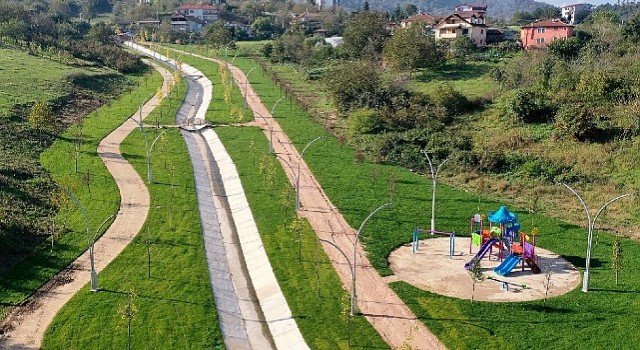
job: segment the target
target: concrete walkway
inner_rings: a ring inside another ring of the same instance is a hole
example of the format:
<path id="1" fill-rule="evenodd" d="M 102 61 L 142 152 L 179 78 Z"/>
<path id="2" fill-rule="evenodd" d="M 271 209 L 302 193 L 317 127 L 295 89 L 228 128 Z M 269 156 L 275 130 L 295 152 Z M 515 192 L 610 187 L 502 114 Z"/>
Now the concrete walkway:
<path id="1" fill-rule="evenodd" d="M 308 349 L 279 286 L 268 259 L 234 165 L 230 157 L 211 128 L 193 132 L 183 131 L 194 169 L 199 206 L 203 226 L 209 271 L 221 325 L 227 349 Z M 190 129 L 195 125 L 202 125 L 211 99 L 211 82 L 199 70 L 182 63 L 181 68 L 189 83 L 187 97 L 177 116 L 178 123 L 185 125 Z M 176 66 L 172 60 L 135 45 L 140 50 L 155 58 Z"/>
<path id="2" fill-rule="evenodd" d="M 96 242 L 94 247 L 95 269 L 99 273 L 132 241 L 144 224 L 149 211 L 150 197 L 144 181 L 121 154 L 119 149 L 122 142 L 139 124 L 129 119 L 100 142 L 97 152 L 114 178 L 119 189 L 121 201 L 120 208 L 114 221 L 106 231 Z M 42 287 L 22 306 L 15 309 L 1 326 L 5 332 L 4 337 L 0 342 L 0 349 L 40 349 L 45 331 L 59 310 L 90 280 L 89 255 L 87 251 Z M 132 115 L 134 119 L 144 118 L 161 103 L 161 99 L 155 96 L 142 107 L 142 111 Z M 168 71 L 152 63 L 155 69 L 164 76 L 163 91 L 166 96 L 172 76 Z"/>
<path id="3" fill-rule="evenodd" d="M 350 227 L 322 189 L 305 162 L 300 160 L 299 154 L 287 136 L 257 95 L 241 70 L 232 65 L 228 65 L 251 110 L 264 117 L 256 120 L 268 138 L 271 127 L 273 131 L 274 149 L 290 181 L 294 186 L 296 175 L 291 170 L 300 167 L 300 197 L 302 206 L 299 215 L 308 219 L 319 238 L 333 242 L 345 252 L 353 252 L 356 231 Z M 357 283 L 358 307 L 372 325 L 393 349 L 408 345 L 413 349 L 445 349 L 445 347 L 410 310 L 403 302 L 388 286 L 383 279 L 371 265 L 362 246 L 357 244 Z M 350 290 L 352 276 L 348 265 L 339 251 L 329 245 L 323 245 L 346 290 Z M 216 62 L 217 60 L 198 55 L 193 55 Z"/>

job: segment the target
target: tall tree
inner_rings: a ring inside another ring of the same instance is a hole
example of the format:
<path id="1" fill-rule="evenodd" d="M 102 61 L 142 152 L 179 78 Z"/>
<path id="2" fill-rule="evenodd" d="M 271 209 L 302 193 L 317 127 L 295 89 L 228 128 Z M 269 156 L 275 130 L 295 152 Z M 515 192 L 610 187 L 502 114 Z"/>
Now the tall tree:
<path id="1" fill-rule="evenodd" d="M 408 17 L 414 15 L 418 13 L 418 10 L 417 6 L 411 3 L 410 3 L 405 6 L 404 14 Z"/>
<path id="2" fill-rule="evenodd" d="M 394 69 L 403 71 L 407 70 L 411 71 L 417 68 L 431 67 L 436 66 L 442 63 L 443 57 L 442 53 L 437 49 L 434 38 L 432 36 L 424 34 L 425 28 L 417 23 L 408 28 L 396 30 L 393 36 L 384 44 L 383 57 L 384 62 Z"/>
<path id="3" fill-rule="evenodd" d="M 205 35 L 206 41 L 216 48 L 224 47 L 228 45 L 232 42 L 233 38 L 231 31 L 227 29 L 223 26 L 221 22 L 217 22 L 207 28 Z"/>
<path id="4" fill-rule="evenodd" d="M 352 57 L 357 58 L 364 57 L 372 59 L 377 59 L 382 51 L 384 43 L 389 35 L 387 28 L 387 21 L 384 15 L 380 13 L 367 11 L 356 14 L 349 23 L 346 28 L 343 37 L 343 46 L 346 52 Z"/>

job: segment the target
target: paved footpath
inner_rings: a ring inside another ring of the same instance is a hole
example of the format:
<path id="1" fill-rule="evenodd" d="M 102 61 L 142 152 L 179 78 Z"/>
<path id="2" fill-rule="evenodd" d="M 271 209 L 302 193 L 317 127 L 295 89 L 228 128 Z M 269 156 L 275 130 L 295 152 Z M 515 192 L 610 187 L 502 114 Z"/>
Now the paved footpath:
<path id="1" fill-rule="evenodd" d="M 371 265 L 362 246 L 358 245 L 357 250 L 356 287 L 359 309 L 389 345 L 394 349 L 408 344 L 413 349 L 442 349 L 446 348 L 407 307 Z M 356 229 L 351 228 L 323 191 L 304 160 L 300 161 L 300 198 L 302 206 L 299 215 L 308 219 L 320 239 L 331 241 L 346 252 L 353 252 Z M 287 136 L 257 95 L 241 70 L 233 65 L 228 65 L 251 110 L 264 117 L 256 120 L 268 138 L 270 125 L 273 131 L 274 148 L 291 183 L 295 185 L 295 175 L 292 169 L 298 168 L 299 154 Z M 324 244 L 325 251 L 330 258 L 346 289 L 350 291 L 352 275 L 348 265 L 341 254 L 332 246 Z M 193 55 L 202 58 L 217 62 L 218 60 L 198 55 Z"/>
<path id="2" fill-rule="evenodd" d="M 130 118 L 100 142 L 97 152 L 114 178 L 118 186 L 121 200 L 120 208 L 114 221 L 106 231 L 96 242 L 94 247 L 95 269 L 99 273 L 127 246 L 141 229 L 148 214 L 150 203 L 149 193 L 144 181 L 120 153 L 120 144 L 139 125 Z M 88 250 L 36 292 L 24 305 L 17 308 L 10 314 L 2 325 L 5 333 L 0 342 L 0 349 L 39 349 L 47 328 L 57 313 L 90 279 L 89 255 Z M 131 117 L 138 120 L 141 114 L 143 119 L 160 104 L 161 99 L 155 96 L 142 107 L 142 112 L 137 112 Z M 167 70 L 155 64 L 151 63 L 164 77 L 163 90 L 165 96 L 173 76 Z"/>

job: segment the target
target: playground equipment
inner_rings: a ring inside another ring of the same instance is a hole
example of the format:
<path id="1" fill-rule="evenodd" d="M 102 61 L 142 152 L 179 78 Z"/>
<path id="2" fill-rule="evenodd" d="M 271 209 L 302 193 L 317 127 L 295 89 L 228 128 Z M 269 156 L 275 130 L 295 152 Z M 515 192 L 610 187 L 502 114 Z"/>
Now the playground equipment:
<path id="1" fill-rule="evenodd" d="M 478 214 L 474 215 L 471 221 L 471 232 L 472 238 L 470 242 L 469 251 L 471 255 L 473 245 L 480 246 L 479 250 L 472 260 L 465 264 L 465 269 L 470 269 L 474 261 L 481 259 L 488 253 L 489 260 L 491 257 L 493 247 L 499 249 L 498 257 L 501 261 L 500 265 L 494 269 L 496 273 L 503 276 L 507 274 L 520 263 L 523 271 L 525 262 L 531 268 L 532 273 L 540 273 L 540 267 L 536 264 L 535 247 L 535 238 L 538 232 L 536 228 L 533 229 L 531 238 L 524 232 L 520 232 L 520 225 L 516 214 L 508 211 L 505 205 L 494 212 L 490 212 L 486 218 L 489 222 L 489 229 L 484 229 L 485 216 Z"/>
<path id="2" fill-rule="evenodd" d="M 413 230 L 412 241 L 412 250 L 413 254 L 417 253 L 419 246 L 420 237 L 420 233 L 428 233 L 432 235 L 440 235 L 449 237 L 449 260 L 454 255 L 455 245 L 455 232 L 446 232 L 431 230 L 424 229 L 417 227 Z"/>

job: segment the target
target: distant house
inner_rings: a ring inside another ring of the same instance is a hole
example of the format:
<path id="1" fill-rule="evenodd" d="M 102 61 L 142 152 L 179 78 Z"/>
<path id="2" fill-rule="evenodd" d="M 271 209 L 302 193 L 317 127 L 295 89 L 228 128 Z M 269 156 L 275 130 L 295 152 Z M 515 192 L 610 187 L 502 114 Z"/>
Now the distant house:
<path id="1" fill-rule="evenodd" d="M 469 37 L 477 47 L 484 47 L 487 43 L 487 31 L 488 27 L 483 23 L 473 23 L 468 21 L 459 15 L 454 13 L 445 18 L 434 27 L 436 40 L 453 39 L 463 36 Z"/>
<path id="2" fill-rule="evenodd" d="M 187 16 L 180 14 L 173 14 L 171 18 L 171 25 L 174 30 L 191 33 L 194 32 L 200 32 L 206 24 L 205 22 L 195 17 Z"/>
<path id="3" fill-rule="evenodd" d="M 454 14 L 456 14 L 463 18 L 470 23 L 477 24 L 485 24 L 485 19 L 484 17 L 487 10 L 487 5 L 483 3 L 481 4 L 468 4 L 460 5 L 456 6 L 454 10 Z"/>
<path id="4" fill-rule="evenodd" d="M 589 4 L 574 4 L 572 5 L 567 5 L 563 7 L 561 11 L 562 19 L 566 22 L 571 25 L 575 25 L 575 16 L 577 13 L 590 11 L 594 7 Z"/>
<path id="5" fill-rule="evenodd" d="M 420 13 L 422 14 L 417 14 L 404 19 L 400 23 L 400 28 L 409 28 L 412 24 L 417 23 L 421 23 L 428 27 L 432 28 L 443 18 L 424 13 Z"/>
<path id="6" fill-rule="evenodd" d="M 497 28 L 487 28 L 486 43 L 488 45 L 489 45 L 501 42 L 505 40 L 505 31 L 501 29 Z"/>
<path id="7" fill-rule="evenodd" d="M 527 50 L 536 47 L 544 47 L 554 40 L 565 39 L 571 37 L 573 34 L 573 26 L 565 23 L 558 19 L 545 19 L 535 21 L 526 25 L 521 28 L 521 40 L 523 48 Z"/>
<path id="8" fill-rule="evenodd" d="M 218 20 L 219 16 L 219 7 L 211 4 L 193 4 L 185 3 L 174 9 L 171 21 L 172 27 L 177 30 L 191 32 L 197 32 L 201 31 L 203 27 Z"/>

